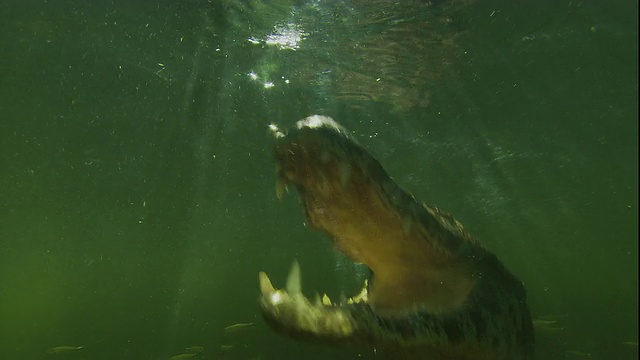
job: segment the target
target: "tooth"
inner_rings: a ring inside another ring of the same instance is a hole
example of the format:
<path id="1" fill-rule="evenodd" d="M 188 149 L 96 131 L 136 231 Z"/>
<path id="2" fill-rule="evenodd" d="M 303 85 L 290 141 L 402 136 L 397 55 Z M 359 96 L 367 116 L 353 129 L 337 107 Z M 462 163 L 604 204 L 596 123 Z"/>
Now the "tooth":
<path id="1" fill-rule="evenodd" d="M 366 280 L 365 280 L 362 288 L 359 294 L 356 295 L 349 299 L 353 303 L 367 302 L 368 300 L 368 293 L 367 289 L 368 285 L 368 281 Z"/>
<path id="2" fill-rule="evenodd" d="M 284 175 L 281 167 L 280 164 L 277 164 L 275 169 L 276 177 L 276 195 L 278 200 L 281 200 L 285 191 L 287 191 L 287 181 Z"/>
<path id="3" fill-rule="evenodd" d="M 286 281 L 286 290 L 290 295 L 301 293 L 301 281 L 300 268 L 297 260 L 294 260 Z"/>
<path id="4" fill-rule="evenodd" d="M 339 299 L 339 303 L 342 304 L 344 304 L 347 300 L 347 298 L 344 292 L 341 291 Z"/>
<path id="5" fill-rule="evenodd" d="M 322 297 L 322 301 L 323 305 L 327 306 L 331 306 L 332 304 L 330 299 L 328 295 L 325 292 Z"/>
<path id="6" fill-rule="evenodd" d="M 264 272 L 260 272 L 259 275 L 259 280 L 261 292 L 263 296 L 268 296 L 276 291 L 266 273 Z"/>
<path id="7" fill-rule="evenodd" d="M 346 185 L 349 180 L 351 173 L 351 164 L 349 163 L 341 163 L 340 166 L 340 180 L 342 187 L 346 186 Z"/>
<path id="8" fill-rule="evenodd" d="M 284 194 L 287 190 L 287 186 L 286 181 L 281 177 L 279 175 L 276 181 L 276 196 L 278 200 L 281 200 Z"/>

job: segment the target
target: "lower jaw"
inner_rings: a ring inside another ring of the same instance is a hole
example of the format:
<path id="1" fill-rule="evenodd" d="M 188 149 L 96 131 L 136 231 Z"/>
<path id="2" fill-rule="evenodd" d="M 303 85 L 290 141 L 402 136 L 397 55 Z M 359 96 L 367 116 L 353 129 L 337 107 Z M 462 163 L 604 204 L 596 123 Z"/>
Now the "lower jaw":
<path id="1" fill-rule="evenodd" d="M 367 301 L 368 296 L 365 283 L 361 293 L 348 299 L 342 304 L 334 303 L 327 294 L 322 295 L 317 294 L 313 300 L 304 296 L 300 290 L 301 277 L 298 262 L 294 261 L 286 282 L 286 289 L 275 288 L 265 272 L 258 273 L 261 293 L 260 302 L 263 318 L 274 330 L 291 338 L 311 340 L 318 342 L 336 345 L 342 345 L 362 342 L 362 338 L 369 337 L 364 334 L 367 330 L 361 327 L 358 320 L 353 315 L 354 307 L 368 308 Z"/>

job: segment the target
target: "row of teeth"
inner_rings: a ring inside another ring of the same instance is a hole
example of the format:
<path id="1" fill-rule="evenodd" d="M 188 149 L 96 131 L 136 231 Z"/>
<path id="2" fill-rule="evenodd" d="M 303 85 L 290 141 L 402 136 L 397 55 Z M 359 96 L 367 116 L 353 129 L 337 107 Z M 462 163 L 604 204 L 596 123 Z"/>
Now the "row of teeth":
<path id="1" fill-rule="evenodd" d="M 276 169 L 276 196 L 278 200 L 282 200 L 283 196 L 285 192 L 288 192 L 287 183 L 286 179 L 284 177 L 281 173 L 281 171 L 278 166 Z"/>
<path id="2" fill-rule="evenodd" d="M 300 268 L 298 263 L 295 259 L 287 277 L 286 285 L 284 290 L 274 288 L 266 273 L 262 272 L 259 273 L 260 288 L 263 296 L 270 298 L 272 304 L 276 304 L 282 301 L 286 297 L 290 297 L 289 298 L 301 295 L 301 281 Z M 368 303 L 368 293 L 367 291 L 368 281 L 365 279 L 363 287 L 360 293 L 350 298 L 346 299 L 346 304 L 351 304 Z M 325 292 L 322 296 L 316 293 L 316 305 L 328 306 L 339 305 L 339 304 L 333 302 Z"/>

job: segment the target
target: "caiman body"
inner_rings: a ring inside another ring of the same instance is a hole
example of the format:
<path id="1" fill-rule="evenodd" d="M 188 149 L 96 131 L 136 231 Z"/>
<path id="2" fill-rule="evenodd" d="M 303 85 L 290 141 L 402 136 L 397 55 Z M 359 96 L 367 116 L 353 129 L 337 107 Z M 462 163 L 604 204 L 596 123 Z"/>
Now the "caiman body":
<path id="1" fill-rule="evenodd" d="M 281 197 L 287 185 L 294 185 L 300 196 L 309 226 L 330 235 L 335 246 L 353 260 L 367 265 L 373 273 L 361 292 L 342 304 L 332 304 L 328 298 L 310 300 L 303 295 L 295 284 L 298 271 L 293 271 L 286 290 L 274 288 L 265 273 L 260 273 L 261 298 L 260 303 L 263 317 L 272 328 L 285 336 L 336 345 L 361 345 L 374 348 L 394 359 L 477 360 L 510 360 L 531 359 L 533 355 L 534 335 L 523 284 L 507 270 L 496 257 L 482 246 L 450 215 L 433 206 L 424 205 L 398 186 L 375 159 L 359 146 L 347 131 L 329 117 L 314 115 L 298 122 L 295 129 L 286 134 L 274 127 L 276 138 L 274 153 L 277 165 L 277 195 Z"/>

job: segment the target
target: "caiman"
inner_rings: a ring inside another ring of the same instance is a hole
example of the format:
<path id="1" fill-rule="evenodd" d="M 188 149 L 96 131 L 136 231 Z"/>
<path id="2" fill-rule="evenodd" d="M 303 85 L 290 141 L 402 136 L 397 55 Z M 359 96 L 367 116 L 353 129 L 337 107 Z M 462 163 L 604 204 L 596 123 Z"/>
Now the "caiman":
<path id="1" fill-rule="evenodd" d="M 333 302 L 326 296 L 311 301 L 300 292 L 299 270 L 295 262 L 285 289 L 275 289 L 265 272 L 259 273 L 261 313 L 266 322 L 277 332 L 288 337 L 335 345 L 358 345 L 372 348 L 392 359 L 475 360 L 512 360 L 533 359 L 534 334 L 524 286 L 499 260 L 464 229 L 462 225 L 449 214 L 437 207 L 423 204 L 399 187 L 383 168 L 352 136 L 346 129 L 327 116 L 313 115 L 297 122 L 295 128 L 286 133 L 274 125 L 270 126 L 277 140 L 274 147 L 277 172 L 277 197 L 281 198 L 288 184 L 295 186 L 303 204 L 308 226 L 327 233 L 336 247 L 354 261 L 365 264 L 372 272 L 360 293 L 339 304 Z"/>

